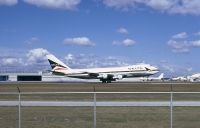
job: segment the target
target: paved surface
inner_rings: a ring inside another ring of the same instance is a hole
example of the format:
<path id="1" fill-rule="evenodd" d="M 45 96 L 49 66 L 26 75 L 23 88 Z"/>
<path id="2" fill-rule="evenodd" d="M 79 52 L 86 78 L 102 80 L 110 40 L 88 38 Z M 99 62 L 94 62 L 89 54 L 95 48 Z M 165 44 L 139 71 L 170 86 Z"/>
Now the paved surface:
<path id="1" fill-rule="evenodd" d="M 111 83 L 103 83 L 103 84 L 100 82 L 4 82 L 0 81 L 0 85 L 13 84 L 19 84 L 17 85 L 24 84 L 28 84 L 26 85 L 31 84 L 50 84 L 54 85 L 52 84 L 64 85 L 62 84 L 67 85 L 86 85 L 90 84 L 97 85 L 118 85 L 125 84 L 129 85 L 129 84 L 133 85 L 137 84 L 135 85 L 140 84 L 147 84 L 152 85 L 152 84 L 156 85 L 160 85 L 165 84 L 165 85 L 169 84 L 172 85 L 170 84 L 175 85 L 189 85 L 200 84 L 200 82 L 177 82 L 173 81 L 163 82 L 150 81 L 146 82 L 138 82 L 128 81 L 130 82 L 122 81 L 116 81 L 115 83 L 115 81 Z"/>
<path id="2" fill-rule="evenodd" d="M 36 106 L 53 107 L 58 106 L 62 107 L 63 106 L 75 106 L 79 107 L 90 106 L 94 106 L 94 102 L 87 101 L 81 102 L 83 101 L 21 101 L 21 106 L 31 107 L 32 106 Z M 110 106 L 122 107 L 136 106 L 137 107 L 141 106 L 152 107 L 163 107 L 170 106 L 170 102 L 168 101 L 154 101 L 148 102 L 144 101 L 138 102 L 117 102 L 107 101 L 103 101 L 101 102 L 96 102 L 96 104 L 97 106 L 108 107 Z M 175 101 L 174 103 L 173 101 L 173 106 L 191 106 L 199 107 L 200 105 L 200 101 Z M 0 101 L 0 106 L 18 106 L 19 104 L 19 102 L 17 101 Z"/>

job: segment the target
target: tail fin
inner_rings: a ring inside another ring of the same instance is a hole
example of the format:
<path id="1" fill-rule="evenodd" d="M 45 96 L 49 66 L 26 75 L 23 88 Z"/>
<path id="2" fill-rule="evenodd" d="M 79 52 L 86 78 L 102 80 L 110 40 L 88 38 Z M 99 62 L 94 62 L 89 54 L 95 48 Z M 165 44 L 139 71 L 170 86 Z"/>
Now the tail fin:
<path id="1" fill-rule="evenodd" d="M 67 69 L 71 69 L 70 68 L 57 58 L 53 55 L 52 54 L 48 54 L 50 55 L 47 55 L 48 60 L 53 70 L 56 66 L 65 68 Z"/>
<path id="2" fill-rule="evenodd" d="M 157 77 L 161 79 L 164 78 L 164 73 L 161 73 L 159 77 Z"/>

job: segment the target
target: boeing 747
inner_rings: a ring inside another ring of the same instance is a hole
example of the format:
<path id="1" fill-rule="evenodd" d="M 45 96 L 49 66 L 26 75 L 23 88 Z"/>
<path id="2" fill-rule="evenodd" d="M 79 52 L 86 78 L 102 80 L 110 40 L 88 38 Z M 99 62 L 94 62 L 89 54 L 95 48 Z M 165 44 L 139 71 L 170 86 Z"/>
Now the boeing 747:
<path id="1" fill-rule="evenodd" d="M 84 79 L 98 79 L 104 83 L 110 83 L 113 81 L 120 80 L 124 78 L 139 77 L 148 77 L 148 76 L 156 74 L 159 70 L 154 66 L 147 64 L 140 64 L 122 67 L 118 67 L 100 68 L 82 69 L 72 69 L 65 64 L 54 56 L 55 55 L 47 55 L 48 60 L 51 66 L 52 70 L 51 69 L 52 74 L 56 75 L 60 75 L 68 77 Z"/>

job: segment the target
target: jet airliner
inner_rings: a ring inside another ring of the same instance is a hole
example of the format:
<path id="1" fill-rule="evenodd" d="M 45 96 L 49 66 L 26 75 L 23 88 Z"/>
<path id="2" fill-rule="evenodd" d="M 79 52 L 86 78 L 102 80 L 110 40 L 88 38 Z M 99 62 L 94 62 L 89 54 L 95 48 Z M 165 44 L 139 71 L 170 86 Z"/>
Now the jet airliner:
<path id="1" fill-rule="evenodd" d="M 164 73 L 162 73 L 157 77 L 143 77 L 139 80 L 146 81 L 163 81 L 164 77 Z"/>
<path id="2" fill-rule="evenodd" d="M 154 66 L 147 64 L 140 64 L 128 66 L 120 67 L 99 68 L 83 69 L 72 69 L 65 64 L 53 55 L 51 54 L 49 55 L 47 55 L 48 60 L 51 66 L 52 70 L 51 69 L 52 74 L 56 75 L 60 75 L 68 77 L 84 79 L 98 79 L 103 83 L 110 83 L 113 81 L 120 80 L 124 78 L 139 77 L 147 77 L 151 75 L 153 75 L 159 72 L 158 68 L 157 68 Z"/>

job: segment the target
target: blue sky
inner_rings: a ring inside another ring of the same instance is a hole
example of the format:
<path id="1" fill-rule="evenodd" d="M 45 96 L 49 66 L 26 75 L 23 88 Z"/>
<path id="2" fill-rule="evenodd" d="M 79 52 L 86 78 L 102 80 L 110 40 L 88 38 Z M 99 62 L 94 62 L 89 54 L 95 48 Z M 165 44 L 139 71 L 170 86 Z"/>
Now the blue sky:
<path id="1" fill-rule="evenodd" d="M 45 57 L 44 56 L 49 53 L 53 53 L 61 59 L 71 67 L 78 68 L 116 66 L 120 66 L 144 62 L 158 66 L 162 71 L 171 76 L 180 75 L 189 75 L 193 73 L 200 72 L 200 62 L 199 58 L 200 48 L 200 2 L 197 0 L 50 0 L 0 0 L 0 53 L 1 71 L 8 70 L 39 70 L 45 69 L 49 67 Z"/>

